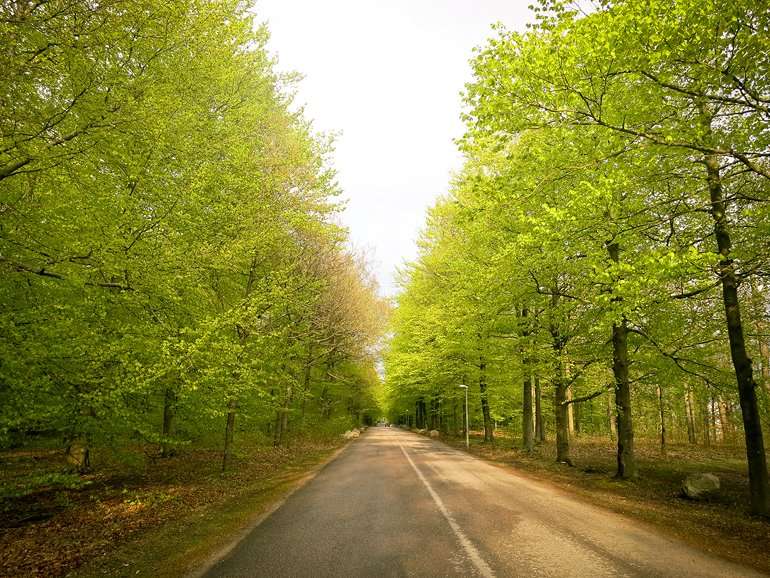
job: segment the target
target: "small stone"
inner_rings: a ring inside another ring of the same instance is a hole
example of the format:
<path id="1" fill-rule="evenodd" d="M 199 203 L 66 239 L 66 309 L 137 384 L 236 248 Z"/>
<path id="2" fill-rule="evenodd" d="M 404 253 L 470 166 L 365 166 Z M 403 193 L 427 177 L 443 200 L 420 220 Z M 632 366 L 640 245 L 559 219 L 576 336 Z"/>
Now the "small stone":
<path id="1" fill-rule="evenodd" d="M 435 430 L 431 430 L 429 434 L 431 438 L 439 438 L 440 434 L 439 431 L 434 429 Z"/>

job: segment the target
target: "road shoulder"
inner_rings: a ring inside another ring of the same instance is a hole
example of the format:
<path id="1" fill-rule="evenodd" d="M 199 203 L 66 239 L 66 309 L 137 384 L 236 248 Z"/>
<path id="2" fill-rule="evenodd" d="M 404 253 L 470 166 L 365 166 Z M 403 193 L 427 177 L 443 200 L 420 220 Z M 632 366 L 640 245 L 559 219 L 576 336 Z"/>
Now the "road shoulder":
<path id="1" fill-rule="evenodd" d="M 702 504 L 683 501 L 674 491 L 663 497 L 645 492 L 641 487 L 645 481 L 626 481 L 614 479 L 608 472 L 586 472 L 579 468 L 553 464 L 544 457 L 527 457 L 522 451 L 503 447 L 508 440 L 503 440 L 491 448 L 484 444 L 472 443 L 470 451 L 465 450 L 464 440 L 455 439 L 431 440 L 437 447 L 446 448 L 471 456 L 508 473 L 542 485 L 587 504 L 624 516 L 650 531 L 678 540 L 703 553 L 751 568 L 770 575 L 770 551 L 766 548 L 770 540 L 770 522 L 732 512 L 724 526 L 715 526 L 710 517 L 722 514 L 723 507 L 707 503 Z"/>
<path id="2" fill-rule="evenodd" d="M 245 491 L 234 491 L 230 499 L 225 502 L 180 518 L 144 533 L 141 537 L 116 549 L 104 559 L 91 560 L 72 575 L 81 578 L 94 578 L 98 576 L 150 576 L 154 578 L 199 577 L 236 546 L 239 542 L 273 513 L 293 494 L 306 485 L 326 467 L 348 449 L 350 442 L 330 451 L 308 456 L 275 472 Z"/>

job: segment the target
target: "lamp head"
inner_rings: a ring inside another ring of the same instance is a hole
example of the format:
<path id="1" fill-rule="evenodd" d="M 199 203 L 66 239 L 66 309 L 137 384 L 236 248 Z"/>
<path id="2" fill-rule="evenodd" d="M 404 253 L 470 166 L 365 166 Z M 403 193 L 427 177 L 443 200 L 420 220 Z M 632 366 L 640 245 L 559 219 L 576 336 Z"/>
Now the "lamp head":
<path id="1" fill-rule="evenodd" d="M 458 386 L 461 388 L 467 389 L 468 387 L 467 385 L 461 384 Z"/>

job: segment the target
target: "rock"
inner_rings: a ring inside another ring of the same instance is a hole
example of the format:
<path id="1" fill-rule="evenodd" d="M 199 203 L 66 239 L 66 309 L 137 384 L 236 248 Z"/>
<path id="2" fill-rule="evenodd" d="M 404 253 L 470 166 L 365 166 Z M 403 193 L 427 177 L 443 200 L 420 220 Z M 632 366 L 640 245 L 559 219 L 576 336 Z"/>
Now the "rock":
<path id="1" fill-rule="evenodd" d="M 344 439 L 349 440 L 358 438 L 360 435 L 358 431 L 354 429 L 346 432 L 343 435 Z"/>
<path id="2" fill-rule="evenodd" d="M 431 430 L 429 434 L 431 438 L 439 438 L 440 436 L 440 434 L 438 430 Z"/>
<path id="3" fill-rule="evenodd" d="M 425 434 L 427 433 L 427 429 L 424 428 L 416 430 L 418 431 L 416 432 L 420 434 Z"/>
<path id="4" fill-rule="evenodd" d="M 707 473 L 701 474 L 691 474 L 685 479 L 682 485 L 682 493 L 688 498 L 694 500 L 704 500 L 714 496 L 720 491 L 720 480 L 716 475 Z"/>

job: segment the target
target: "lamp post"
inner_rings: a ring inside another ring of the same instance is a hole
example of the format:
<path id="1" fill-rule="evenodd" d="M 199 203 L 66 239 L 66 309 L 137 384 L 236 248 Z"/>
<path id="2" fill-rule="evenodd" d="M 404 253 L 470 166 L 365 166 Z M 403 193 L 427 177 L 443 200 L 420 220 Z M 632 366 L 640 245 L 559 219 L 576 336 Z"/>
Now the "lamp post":
<path id="1" fill-rule="evenodd" d="M 469 425 L 468 402 L 468 386 L 460 383 L 459 387 L 465 389 L 465 430 L 466 444 L 466 448 L 469 449 Z"/>

